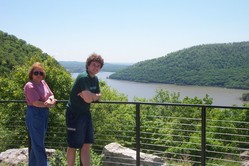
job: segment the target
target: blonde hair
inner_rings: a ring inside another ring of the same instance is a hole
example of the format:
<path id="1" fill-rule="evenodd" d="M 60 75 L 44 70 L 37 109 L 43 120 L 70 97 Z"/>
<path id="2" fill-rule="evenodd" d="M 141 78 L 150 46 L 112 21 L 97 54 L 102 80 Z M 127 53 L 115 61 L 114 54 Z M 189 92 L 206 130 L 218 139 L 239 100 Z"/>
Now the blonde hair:
<path id="1" fill-rule="evenodd" d="M 30 80 L 33 80 L 33 73 L 35 69 L 39 69 L 43 71 L 44 72 L 43 79 L 46 77 L 46 73 L 41 63 L 39 62 L 35 62 L 31 67 L 28 74 Z"/>

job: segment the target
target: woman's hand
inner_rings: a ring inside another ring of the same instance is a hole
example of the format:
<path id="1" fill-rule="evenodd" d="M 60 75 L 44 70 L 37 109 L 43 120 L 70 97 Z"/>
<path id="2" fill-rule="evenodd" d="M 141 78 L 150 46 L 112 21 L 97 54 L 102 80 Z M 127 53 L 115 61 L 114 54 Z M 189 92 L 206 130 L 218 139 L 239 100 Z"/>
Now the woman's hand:
<path id="1" fill-rule="evenodd" d="M 56 104 L 57 99 L 54 98 L 54 96 L 50 96 L 47 101 L 44 102 L 44 105 L 48 107 L 51 107 Z"/>

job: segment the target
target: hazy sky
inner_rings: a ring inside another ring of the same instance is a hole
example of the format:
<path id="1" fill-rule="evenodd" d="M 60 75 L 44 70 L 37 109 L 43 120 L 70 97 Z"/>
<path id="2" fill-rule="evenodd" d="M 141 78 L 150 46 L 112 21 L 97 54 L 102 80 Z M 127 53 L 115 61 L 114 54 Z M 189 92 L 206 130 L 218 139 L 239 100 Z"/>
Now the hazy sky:
<path id="1" fill-rule="evenodd" d="M 28 43 L 41 49 L 58 60 L 75 61 L 85 61 L 88 55 L 94 52 L 102 55 L 106 62 L 119 62 L 132 63 L 164 56 L 169 53 L 196 45 L 204 44 L 249 41 L 249 0 L 39 0 L 0 0 L 0 30 L 24 40 Z"/>

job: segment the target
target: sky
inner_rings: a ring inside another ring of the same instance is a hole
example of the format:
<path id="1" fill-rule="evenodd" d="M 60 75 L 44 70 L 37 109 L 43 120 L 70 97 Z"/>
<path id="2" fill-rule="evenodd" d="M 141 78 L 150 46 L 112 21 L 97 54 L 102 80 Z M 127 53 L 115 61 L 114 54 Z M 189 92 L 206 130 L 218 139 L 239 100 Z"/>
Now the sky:
<path id="1" fill-rule="evenodd" d="M 0 0 L 0 30 L 21 39 L 25 40 L 26 42 L 39 48 L 59 61 L 85 61 L 88 56 L 92 53 L 100 54 L 104 58 L 105 62 L 114 63 L 133 63 L 165 56 L 172 52 L 198 45 L 206 44 L 225 43 L 249 41 L 249 0 Z"/>

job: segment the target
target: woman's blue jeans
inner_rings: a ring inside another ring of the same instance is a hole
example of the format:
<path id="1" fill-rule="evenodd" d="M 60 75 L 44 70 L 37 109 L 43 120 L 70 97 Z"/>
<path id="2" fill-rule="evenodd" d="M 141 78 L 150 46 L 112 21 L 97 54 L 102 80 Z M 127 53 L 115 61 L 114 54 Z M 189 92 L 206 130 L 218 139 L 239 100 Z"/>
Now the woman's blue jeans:
<path id="1" fill-rule="evenodd" d="M 48 164 L 47 157 L 45 149 L 45 137 L 47 129 L 48 123 L 48 119 L 49 109 L 47 108 L 42 108 L 31 106 L 27 106 L 26 119 L 26 124 L 27 128 L 31 141 L 31 148 L 29 156 L 29 166 L 47 166 Z"/>

